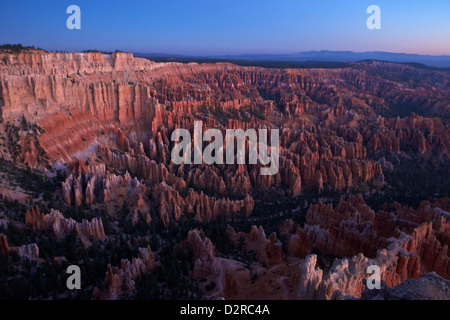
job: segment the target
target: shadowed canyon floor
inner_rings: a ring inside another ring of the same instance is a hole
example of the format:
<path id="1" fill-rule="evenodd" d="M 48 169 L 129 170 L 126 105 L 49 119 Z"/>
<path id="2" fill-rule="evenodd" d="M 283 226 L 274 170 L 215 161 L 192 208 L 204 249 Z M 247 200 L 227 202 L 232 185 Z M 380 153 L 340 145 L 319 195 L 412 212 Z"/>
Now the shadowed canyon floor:
<path id="1" fill-rule="evenodd" d="M 374 299 L 449 299 L 450 246 L 450 71 L 428 70 L 390 62 L 363 61 L 341 68 L 285 69 L 237 66 L 232 64 L 158 63 L 126 53 L 58 53 L 30 50 L 16 53 L 0 52 L 0 298 L 148 299 L 349 299 L 353 298 Z M 261 164 L 175 165 L 171 160 L 172 132 L 179 127 L 193 132 L 194 122 L 201 120 L 206 129 L 279 129 L 280 139 L 279 171 L 273 176 L 260 176 Z M 74 263 L 82 269 L 83 289 L 76 292 L 66 289 L 66 268 Z M 368 265 L 379 265 L 384 287 L 372 293 L 365 291 Z M 407 293 L 423 287 L 423 295 Z"/>

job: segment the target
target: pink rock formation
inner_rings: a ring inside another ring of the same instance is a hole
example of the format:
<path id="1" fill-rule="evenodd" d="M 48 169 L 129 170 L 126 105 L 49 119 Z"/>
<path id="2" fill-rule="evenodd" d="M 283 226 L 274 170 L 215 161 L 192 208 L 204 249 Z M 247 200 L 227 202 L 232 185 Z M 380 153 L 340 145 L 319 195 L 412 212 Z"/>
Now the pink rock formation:
<path id="1" fill-rule="evenodd" d="M 283 259 L 282 244 L 277 238 L 276 233 L 272 233 L 268 239 L 265 234 L 264 229 L 260 226 L 258 229 L 254 224 L 248 234 L 241 232 L 236 234 L 233 228 L 228 225 L 226 231 L 229 237 L 230 241 L 234 244 L 238 242 L 241 237 L 245 239 L 244 248 L 245 250 L 252 251 L 256 252 L 256 256 L 259 262 L 264 263 L 270 265 L 274 265 L 281 264 Z"/>
<path id="2" fill-rule="evenodd" d="M 224 216 L 229 219 L 234 215 L 242 214 L 247 217 L 252 213 L 254 206 L 254 201 L 248 193 L 243 200 L 219 199 L 214 197 L 210 197 L 202 192 L 197 193 L 190 189 L 186 197 L 181 197 L 178 191 L 169 186 L 164 181 L 155 187 L 155 193 L 160 195 L 158 212 L 166 227 L 172 217 L 177 221 L 183 213 L 195 213 L 196 218 L 200 221 L 211 220 L 220 215 Z"/>
<path id="3" fill-rule="evenodd" d="M 61 212 L 51 209 L 50 214 L 41 214 L 37 208 L 33 207 L 31 210 L 27 210 L 25 217 L 25 223 L 30 225 L 35 228 L 42 230 L 50 230 L 55 233 L 56 237 L 60 239 L 66 234 L 76 230 L 80 237 L 84 236 L 90 239 L 97 240 L 103 240 L 105 237 L 102 220 L 98 218 L 94 218 L 90 222 L 83 219 L 82 222 L 77 222 L 70 218 L 68 219 L 64 217 Z"/>
<path id="4" fill-rule="evenodd" d="M 130 209 L 127 218 L 136 226 L 142 218 L 149 225 L 154 208 L 166 226 L 186 214 L 192 214 L 200 221 L 212 220 L 220 216 L 230 219 L 235 216 L 249 217 L 253 212 L 258 192 L 274 190 L 295 198 L 305 191 L 343 190 L 351 187 L 374 188 L 383 186 L 384 170 L 393 170 L 382 157 L 412 154 L 409 149 L 416 150 L 420 159 L 432 159 L 438 166 L 450 157 L 450 130 L 445 121 L 429 115 L 449 115 L 449 76 L 444 72 L 423 70 L 409 66 L 382 62 L 361 62 L 346 68 L 322 69 L 282 69 L 239 66 L 225 63 L 207 64 L 156 63 L 124 53 L 48 53 L 41 51 L 31 51 L 24 53 L 0 53 L 0 67 L 1 135 L 8 137 L 6 156 L 30 167 L 47 170 L 46 165 L 66 166 L 68 174 L 59 193 L 67 205 L 79 206 L 84 203 L 104 210 L 114 219 L 116 207 L 123 207 L 125 198 Z M 367 206 L 361 196 L 351 196 L 334 206 L 321 203 L 309 206 L 305 225 L 297 226 L 291 221 L 285 222 L 279 230 L 287 240 L 288 259 L 283 258 L 282 245 L 274 232 L 267 238 L 263 229 L 253 226 L 249 234 L 237 233 L 230 227 L 226 230 L 235 244 L 243 236 L 246 250 L 255 250 L 259 262 L 279 268 L 291 268 L 285 262 L 303 260 L 294 268 L 298 278 L 295 291 L 298 298 L 341 299 L 349 295 L 359 297 L 367 265 L 376 264 L 382 268 L 383 278 L 389 286 L 432 270 L 446 278 L 450 277 L 449 199 L 423 201 L 417 210 L 393 203 L 376 212 Z M 172 132 L 179 127 L 193 131 L 193 122 L 200 118 L 205 128 L 232 129 L 280 129 L 280 169 L 274 176 L 260 176 L 260 165 L 176 165 L 171 162 Z M 81 239 L 104 239 L 105 235 L 101 219 L 77 222 L 52 209 L 49 214 L 41 214 L 35 207 L 25 213 L 25 222 L 37 229 L 50 230 L 59 238 L 76 230 Z M 133 290 L 135 280 L 152 269 L 154 259 L 149 248 L 133 261 L 124 260 L 119 267 L 108 267 L 104 292 L 96 291 L 96 295 L 114 298 Z M 199 230 L 192 230 L 187 237 L 193 249 L 195 262 L 192 277 L 197 279 L 219 271 L 213 245 Z M 404 118 L 381 117 L 393 104 L 416 106 L 429 116 L 410 115 Z M 243 293 L 237 278 L 226 272 L 226 297 Z M 329 270 L 318 268 L 321 254 L 339 258 Z M 38 248 L 32 245 L 16 249 L 22 256 L 38 259 Z M 1 252 L 10 252 L 6 237 L 0 236 Z M 399 76 L 408 78 L 410 82 L 398 81 Z M 319 258 L 310 252 L 320 252 Z"/>
<path id="5" fill-rule="evenodd" d="M 208 238 L 204 236 L 203 232 L 196 229 L 189 231 L 187 241 L 190 244 L 193 251 L 194 264 L 194 268 L 191 277 L 194 279 L 200 279 L 219 272 L 219 268 L 217 260 L 215 256 L 215 249 L 213 244 Z"/>
<path id="6" fill-rule="evenodd" d="M 39 261 L 39 250 L 38 246 L 34 243 L 20 246 L 16 247 L 10 247 L 8 243 L 7 236 L 3 234 L 0 234 L 0 251 L 4 254 L 8 254 L 12 251 L 14 251 L 18 253 L 18 254 L 21 258 L 25 258 L 29 260 Z"/>
<path id="7" fill-rule="evenodd" d="M 102 292 L 97 288 L 94 293 L 94 298 L 98 298 L 110 300 L 115 300 L 124 294 L 130 294 L 135 292 L 135 284 L 142 276 L 150 273 L 155 267 L 154 255 L 149 247 L 145 248 L 139 248 L 139 257 L 131 260 L 123 259 L 121 261 L 120 267 L 112 267 L 110 264 L 106 273 L 104 288 Z"/>
<path id="8" fill-rule="evenodd" d="M 336 261 L 327 273 L 317 268 L 315 255 L 308 256 L 300 266 L 301 278 L 298 297 L 308 299 L 339 299 L 348 295 L 358 297 L 363 289 L 363 279 L 367 278 L 366 270 L 369 265 L 376 265 L 381 268 L 382 278 L 388 286 L 394 286 L 410 278 L 417 278 L 423 274 L 425 270 L 433 270 L 444 277 L 448 278 L 450 257 L 448 251 L 449 244 L 448 233 L 448 200 L 446 199 L 432 203 L 423 201 L 417 210 L 397 205 L 391 206 L 395 211 L 391 213 L 383 211 L 375 212 L 366 205 L 360 196 L 350 196 L 347 201 L 342 201 L 334 208 L 330 205 L 319 204 L 310 206 L 307 216 L 307 224 L 302 228 L 297 228 L 288 241 L 288 253 L 302 257 L 312 249 L 339 257 L 354 256 L 350 259 L 346 258 Z M 286 233 L 293 230 L 292 226 L 288 227 L 285 222 L 284 229 Z"/>
<path id="9" fill-rule="evenodd" d="M 321 190 L 326 186 L 330 189 L 340 189 L 383 177 L 380 164 L 367 158 L 367 147 L 371 151 L 399 152 L 401 143 L 415 146 L 427 158 L 435 151 L 449 156 L 449 130 L 439 119 L 414 116 L 404 119 L 386 119 L 376 116 L 366 106 L 373 105 L 386 108 L 386 99 L 379 98 L 380 91 L 395 101 L 419 103 L 438 112 L 445 110 L 445 94 L 434 95 L 435 90 L 406 90 L 399 86 L 393 89 L 389 81 L 361 72 L 357 68 L 382 69 L 391 72 L 408 72 L 415 80 L 422 71 L 393 64 L 379 63 L 372 65 L 362 63 L 354 69 L 299 70 L 268 69 L 253 67 L 242 67 L 226 64 L 207 65 L 168 63 L 156 63 L 124 53 L 105 55 L 98 53 L 47 53 L 35 51 L 21 54 L 1 54 L 1 91 L 4 98 L 3 116 L 6 121 L 17 119 L 23 114 L 30 123 L 37 123 L 44 130 L 38 135 L 39 145 L 51 160 L 71 161 L 74 153 L 85 150 L 94 143 L 101 132 L 115 136 L 118 147 L 127 154 L 113 158 L 113 162 L 154 181 L 170 181 L 163 168 L 155 166 L 170 160 L 169 135 L 176 128 L 192 128 L 193 115 L 202 111 L 202 107 L 209 106 L 212 112 L 219 110 L 232 111 L 248 108 L 252 112 L 263 109 L 267 124 L 285 116 L 285 125 L 281 130 L 281 170 L 276 177 L 262 177 L 246 166 L 233 174 L 200 176 L 192 181 L 204 188 L 212 188 L 220 194 L 224 192 L 224 186 L 233 192 L 249 193 L 255 187 L 270 188 L 284 182 L 295 197 L 305 189 Z M 20 145 L 23 150 L 22 160 L 35 168 L 43 160 L 36 142 L 28 136 Z M 273 101 L 249 97 L 248 93 L 257 89 L 278 97 L 286 107 L 284 116 L 274 107 Z M 248 123 L 239 119 L 229 119 L 225 125 L 231 128 L 261 127 L 261 121 L 253 117 Z M 137 141 L 129 134 L 148 132 L 151 136 Z M 205 121 L 207 127 L 217 127 L 219 122 L 211 118 Z M 351 95 L 343 82 L 353 85 Z M 156 162 L 150 170 L 148 158 Z M 440 82 L 449 80 L 439 74 Z M 300 120 L 296 115 L 304 115 Z"/>

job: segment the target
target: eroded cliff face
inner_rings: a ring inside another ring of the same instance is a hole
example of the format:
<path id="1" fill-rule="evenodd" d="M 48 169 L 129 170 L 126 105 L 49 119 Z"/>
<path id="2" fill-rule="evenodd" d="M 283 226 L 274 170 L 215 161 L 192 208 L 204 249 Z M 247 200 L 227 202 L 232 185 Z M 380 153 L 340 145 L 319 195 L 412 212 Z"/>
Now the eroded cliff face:
<path id="1" fill-rule="evenodd" d="M 97 53 L 45 53 L 37 51 L 32 53 L 12 54 L 0 54 L 0 87 L 2 118 L 5 123 L 16 124 L 23 119 L 39 126 L 39 144 L 23 141 L 21 160 L 35 166 L 44 161 L 36 154 L 41 147 L 50 160 L 70 161 L 75 153 L 85 151 L 90 146 L 100 144 L 109 135 L 118 137 L 118 145 L 123 149 L 124 131 L 117 132 L 117 128 L 132 129 L 136 143 L 143 143 L 144 152 L 148 147 L 148 140 L 143 140 L 151 131 L 154 141 L 160 137 L 166 146 L 169 133 L 176 127 L 190 128 L 193 121 L 192 115 L 208 106 L 213 112 L 244 109 L 248 116 L 263 116 L 267 121 L 253 119 L 250 123 L 237 119 L 226 124 L 226 128 L 256 127 L 270 121 L 273 128 L 284 122 L 283 148 L 294 165 L 289 175 L 300 176 L 309 184 L 329 184 L 335 187 L 352 184 L 352 178 L 365 180 L 380 172 L 379 168 L 355 160 L 365 160 L 368 146 L 376 150 L 400 151 L 400 143 L 412 143 L 424 154 L 437 147 L 448 155 L 448 129 L 436 119 L 415 118 L 402 123 L 377 118 L 373 111 L 378 106 L 387 107 L 393 101 L 401 100 L 404 105 L 416 96 L 425 101 L 419 105 L 425 110 L 435 110 L 448 103 L 447 74 L 434 75 L 442 78 L 444 88 L 435 88 L 426 82 L 428 90 L 421 87 L 413 88 L 371 75 L 367 72 L 350 68 L 325 70 L 317 69 L 305 70 L 267 69 L 255 67 L 241 67 L 229 64 L 205 64 L 155 63 L 142 58 L 135 58 L 129 53 L 115 53 L 108 55 Z M 312 162 L 309 171 L 302 171 L 295 156 L 300 151 L 305 154 L 304 159 Z M 405 72 L 409 67 L 398 70 L 388 64 L 372 64 L 361 68 L 393 68 L 393 72 Z M 301 184 L 290 183 L 294 193 L 300 192 Z M 164 148 L 158 152 L 161 160 L 168 156 Z M 338 139 L 329 137 L 324 131 L 333 130 Z M 217 118 L 207 126 L 217 127 Z M 27 137 L 27 132 L 19 132 L 20 136 Z M 370 125 L 358 125 L 362 120 Z M 316 139 L 319 132 L 322 139 Z"/>
<path id="2" fill-rule="evenodd" d="M 418 279 L 409 279 L 394 287 L 388 287 L 383 284 L 381 290 L 367 290 L 363 292 L 363 299 L 368 300 L 450 300 L 450 281 L 438 276 L 435 272 L 431 272 Z"/>
<path id="3" fill-rule="evenodd" d="M 199 232 L 199 230 L 196 229 L 189 231 L 187 241 L 190 245 L 193 252 L 194 266 L 191 277 L 197 280 L 219 272 L 219 268 L 217 260 L 215 256 L 215 248 L 211 241 L 205 236 L 203 232 Z"/>
<path id="4" fill-rule="evenodd" d="M 377 212 L 372 211 L 360 197 L 352 196 L 346 202 L 342 201 L 334 209 L 330 206 L 320 205 L 311 206 L 308 211 L 307 223 L 303 229 L 297 229 L 293 239 L 298 240 L 298 235 L 305 233 L 313 249 L 339 257 L 348 257 L 353 255 L 352 259 L 339 260 L 334 263 L 329 273 L 317 283 L 317 291 L 320 286 L 326 286 L 326 298 L 334 298 L 331 293 L 338 289 L 342 295 L 358 296 L 364 287 L 361 280 L 367 277 L 366 272 L 368 266 L 373 264 L 381 268 L 382 278 L 388 286 L 394 286 L 405 280 L 418 277 L 431 270 L 435 271 L 444 278 L 448 278 L 450 258 L 448 252 L 449 243 L 448 234 L 448 198 L 433 204 L 423 201 L 417 210 L 396 205 Z M 332 279 L 339 273 L 339 278 L 343 280 L 338 283 Z M 315 265 L 314 259 L 307 258 L 308 263 Z M 292 244 L 291 249 L 295 254 L 298 249 Z M 300 242 L 296 241 L 297 246 L 303 246 Z M 309 268 L 316 272 L 313 267 Z"/>
<path id="5" fill-rule="evenodd" d="M 312 87 L 320 84 L 327 95 L 328 89 L 323 79 L 329 77 L 331 82 L 337 82 L 342 77 L 352 82 L 356 76 L 351 70 L 319 70 L 303 71 L 238 67 L 230 64 L 201 65 L 195 64 L 158 64 L 123 53 L 108 55 L 97 53 L 78 53 L 66 54 L 37 52 L 29 54 L 4 55 L 1 66 L 2 74 L 2 117 L 8 125 L 7 135 L 14 138 L 10 143 L 10 156 L 32 167 L 45 166 L 56 162 L 69 163 L 76 157 L 98 157 L 103 162 L 120 170 L 124 169 L 143 180 L 133 182 L 129 189 L 143 183 L 158 184 L 153 189 L 159 196 L 158 212 L 167 227 L 170 219 L 178 220 L 181 214 L 194 212 L 199 220 L 211 219 L 219 215 L 250 215 L 254 207 L 252 195 L 256 190 L 287 187 L 286 192 L 297 197 L 305 190 L 341 189 L 371 181 L 383 181 L 381 164 L 365 158 L 367 153 L 360 133 L 350 134 L 350 139 L 344 139 L 315 133 L 328 123 L 318 123 L 312 117 L 307 120 L 308 131 L 298 126 L 298 121 L 287 108 L 284 116 L 275 106 L 274 101 L 262 99 L 260 92 L 275 96 L 290 95 L 293 100 L 308 94 L 315 97 Z M 171 133 L 176 127 L 192 130 L 194 121 L 204 110 L 206 105 L 212 113 L 228 111 L 238 112 L 238 118 L 252 117 L 249 122 L 239 119 L 208 118 L 204 129 L 218 127 L 224 131 L 228 128 L 277 128 L 282 124 L 280 171 L 274 176 L 260 176 L 258 166 L 238 165 L 218 168 L 170 165 Z M 82 177 L 74 175 L 68 177 L 62 186 L 65 203 L 78 206 L 83 202 L 92 203 L 99 192 L 105 202 L 112 193 L 109 186 L 112 176 L 101 169 Z M 325 108 L 317 103 L 306 104 L 304 112 L 319 113 L 319 119 L 324 118 Z M 230 200 L 227 194 L 241 194 L 243 200 Z M 190 191 L 190 187 L 208 190 L 208 194 Z M 347 121 L 354 121 L 355 113 L 348 110 Z M 149 223 L 148 209 L 143 208 L 143 218 Z M 287 93 L 271 92 L 272 89 L 286 88 Z M 81 184 L 81 178 L 89 180 L 86 186 Z M 21 128 L 17 119 L 21 119 L 26 128 Z M 136 210 L 133 216 L 135 223 L 139 218 Z M 255 118 L 261 113 L 266 120 Z M 181 198 L 180 192 L 189 195 Z"/>
<path id="6" fill-rule="evenodd" d="M 226 276 L 224 280 L 227 285 L 223 294 L 232 299 L 245 297 L 247 292 L 258 290 L 266 290 L 266 297 L 275 297 L 280 293 L 270 288 L 274 273 L 289 280 L 287 284 L 290 299 L 343 299 L 351 297 L 359 297 L 366 288 L 365 281 L 371 275 L 366 272 L 369 266 L 374 265 L 380 268 L 383 285 L 393 287 L 408 279 L 416 279 L 431 271 L 446 279 L 450 277 L 449 270 L 450 256 L 448 250 L 450 244 L 448 234 L 449 221 L 448 198 L 433 202 L 423 201 L 416 210 L 396 204 L 376 213 L 367 206 L 360 196 L 350 196 L 348 200 L 341 200 L 337 206 L 319 204 L 309 206 L 306 224 L 301 228 L 290 220 L 286 220 L 280 228 L 280 233 L 287 243 L 287 255 L 280 255 L 273 250 L 277 235 L 273 234 L 267 240 L 263 228 L 254 226 L 248 234 L 236 232 L 228 225 L 227 233 L 231 242 L 236 245 L 242 237 L 245 251 L 254 251 L 257 259 L 272 266 L 264 272 L 260 272 L 254 267 L 252 272 L 261 273 L 258 282 L 248 286 L 248 276 Z M 328 266 L 318 262 L 318 256 L 335 258 Z M 312 251 L 321 253 L 311 255 Z"/>
<path id="7" fill-rule="evenodd" d="M 135 120 L 144 122 L 150 118 L 154 109 L 150 107 L 158 103 L 150 94 L 151 87 L 139 80 L 146 79 L 145 74 L 159 66 L 147 60 L 134 58 L 128 53 L 116 53 L 109 55 L 98 53 L 36 53 L 29 54 L 1 54 L 1 75 L 2 116 L 5 122 L 12 123 L 23 116 L 28 120 L 40 126 L 44 133 L 39 137 L 40 144 L 52 159 L 70 160 L 72 154 L 85 148 L 94 143 L 102 130 L 107 132 L 111 123 L 116 122 L 128 123 Z"/>
<path id="8" fill-rule="evenodd" d="M 37 208 L 34 207 L 26 211 L 25 218 L 25 223 L 39 230 L 49 230 L 53 232 L 58 239 L 74 231 L 76 231 L 79 237 L 86 237 L 87 239 L 100 240 L 105 239 L 105 233 L 103 227 L 102 220 L 98 218 L 95 218 L 90 221 L 84 220 L 77 222 L 73 219 L 64 217 L 61 212 L 52 209 L 49 214 L 41 214 Z"/>
<path id="9" fill-rule="evenodd" d="M 42 261 L 39 257 L 39 249 L 36 243 L 27 244 L 20 246 L 9 246 L 8 240 L 6 235 L 2 234 L 0 234 L 0 252 L 6 255 L 8 255 L 12 252 L 17 252 L 18 256 L 22 258 L 23 259 L 27 259 L 31 261 Z"/>
<path id="10" fill-rule="evenodd" d="M 96 299 L 115 300 L 124 295 L 134 294 L 136 281 L 138 281 L 145 275 L 149 274 L 156 266 L 154 254 L 152 252 L 150 247 L 145 248 L 138 248 L 139 256 L 130 260 L 126 259 L 122 259 L 120 263 L 120 267 L 114 267 L 109 264 L 106 273 L 103 289 L 102 291 L 96 287 L 93 292 L 93 298 Z"/>
<path id="11" fill-rule="evenodd" d="M 141 110 L 146 109 L 150 96 L 146 87 L 131 83 L 137 75 L 159 68 L 157 64 L 144 59 L 134 58 L 129 53 L 116 53 L 109 55 L 98 53 L 37 53 L 1 54 L 2 63 L 0 68 L 2 75 L 2 81 L 3 115 L 6 120 L 12 120 L 19 115 L 26 114 L 44 121 L 47 116 L 55 112 L 62 116 L 72 112 L 77 113 L 90 113 L 99 120 L 126 120 L 126 116 L 131 116 L 128 120 L 138 119 L 143 115 Z M 62 106 L 66 114 L 61 114 Z"/>
<path id="12" fill-rule="evenodd" d="M 237 260 L 216 257 L 215 243 L 202 230 L 189 228 L 183 239 L 193 251 L 193 268 L 187 273 L 191 279 L 213 278 L 218 285 L 211 297 L 252 298 L 342 299 L 348 296 L 359 297 L 364 289 L 367 265 L 380 265 L 384 282 L 390 287 L 432 271 L 446 279 L 450 277 L 448 199 L 423 201 L 417 208 L 387 203 L 382 210 L 373 210 L 359 194 L 370 195 L 385 188 L 387 174 L 398 172 L 396 159 L 415 159 L 432 162 L 433 168 L 444 168 L 450 157 L 450 131 L 446 116 L 450 110 L 449 73 L 381 62 L 356 63 L 347 68 L 325 69 L 284 69 L 236 66 L 231 64 L 157 63 L 125 53 L 52 53 L 32 51 L 18 54 L 0 53 L 0 133 L 2 158 L 39 170 L 49 176 L 64 176 L 50 195 L 62 203 L 43 214 L 33 206 L 18 219 L 33 230 L 50 230 L 59 241 L 73 231 L 88 249 L 92 242 L 105 250 L 108 240 L 131 236 L 135 232 L 148 232 L 155 224 L 163 231 L 193 220 L 202 225 L 222 219 L 239 226 L 239 221 L 251 221 L 254 227 L 236 233 L 230 225 L 226 230 L 230 247 L 247 254 L 254 251 L 255 259 L 247 267 Z M 226 129 L 278 129 L 280 134 L 280 163 L 278 172 L 271 176 L 260 176 L 261 165 L 240 164 L 206 165 L 187 164 L 175 165 L 171 160 L 173 130 L 186 128 L 193 138 L 194 122 L 202 120 L 202 131 L 216 127 L 225 135 Z M 138 257 L 119 260 L 108 266 L 103 286 L 93 292 L 95 298 L 115 299 L 135 294 L 136 282 L 154 272 L 160 251 L 151 252 L 148 242 L 157 242 L 159 236 L 129 240 L 130 247 L 139 248 Z M 0 252 L 7 254 L 14 249 L 23 257 L 39 260 L 39 247 L 35 244 L 9 248 L 6 236 L 0 235 Z M 281 216 L 288 211 L 283 203 L 316 196 L 313 205 L 310 201 L 290 212 L 306 213 L 302 224 Z M 63 210 L 71 207 L 95 213 L 95 218 L 73 220 Z M 335 206 L 317 201 L 318 195 L 330 200 L 330 193 L 341 197 Z M 388 114 L 397 108 L 418 111 L 405 117 Z M 282 223 L 266 230 L 271 221 Z M 264 212 L 270 206 L 276 212 Z M 110 222 L 104 228 L 102 218 Z M 264 228 L 255 221 L 266 223 Z"/>

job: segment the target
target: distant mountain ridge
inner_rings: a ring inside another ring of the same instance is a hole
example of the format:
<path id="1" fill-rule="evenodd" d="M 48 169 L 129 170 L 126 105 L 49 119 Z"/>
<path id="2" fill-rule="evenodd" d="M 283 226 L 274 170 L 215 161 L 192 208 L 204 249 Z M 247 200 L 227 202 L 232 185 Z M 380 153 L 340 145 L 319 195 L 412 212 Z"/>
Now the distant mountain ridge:
<path id="1" fill-rule="evenodd" d="M 323 50 L 321 51 L 308 51 L 295 53 L 279 54 L 250 54 L 228 55 L 199 55 L 195 56 L 174 54 L 174 55 L 162 53 L 136 53 L 135 56 L 149 57 L 159 57 L 190 58 L 199 58 L 235 60 L 268 61 L 299 62 L 313 61 L 336 62 L 354 62 L 364 60 L 381 60 L 402 63 L 420 63 L 428 66 L 444 68 L 450 67 L 450 55 L 442 55 L 438 56 L 400 53 L 385 52 L 381 51 L 363 52 L 341 51 L 333 51 Z"/>

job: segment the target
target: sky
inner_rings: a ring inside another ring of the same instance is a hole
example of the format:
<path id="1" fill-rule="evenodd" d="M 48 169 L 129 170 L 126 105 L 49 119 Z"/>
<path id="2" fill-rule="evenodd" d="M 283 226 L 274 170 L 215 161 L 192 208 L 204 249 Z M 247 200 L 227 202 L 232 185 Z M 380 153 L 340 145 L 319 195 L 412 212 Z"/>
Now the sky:
<path id="1" fill-rule="evenodd" d="M 290 53 L 314 50 L 356 51 L 382 51 L 438 55 L 450 55 L 450 0 L 278 0 L 147 0 L 121 1 L 113 0 L 38 0 L 5 0 L 0 6 L 0 43 L 20 43 L 24 45 L 33 45 L 48 50 L 79 51 L 89 49 L 108 51 L 119 50 L 142 53 L 160 53 L 194 55 L 277 53 Z M 70 15 L 65 12 L 69 5 L 78 5 L 81 10 L 81 30 L 69 30 L 65 23 Z M 370 5 L 378 5 L 381 10 L 381 30 L 369 30 L 365 23 L 370 15 L 365 12 Z"/>

